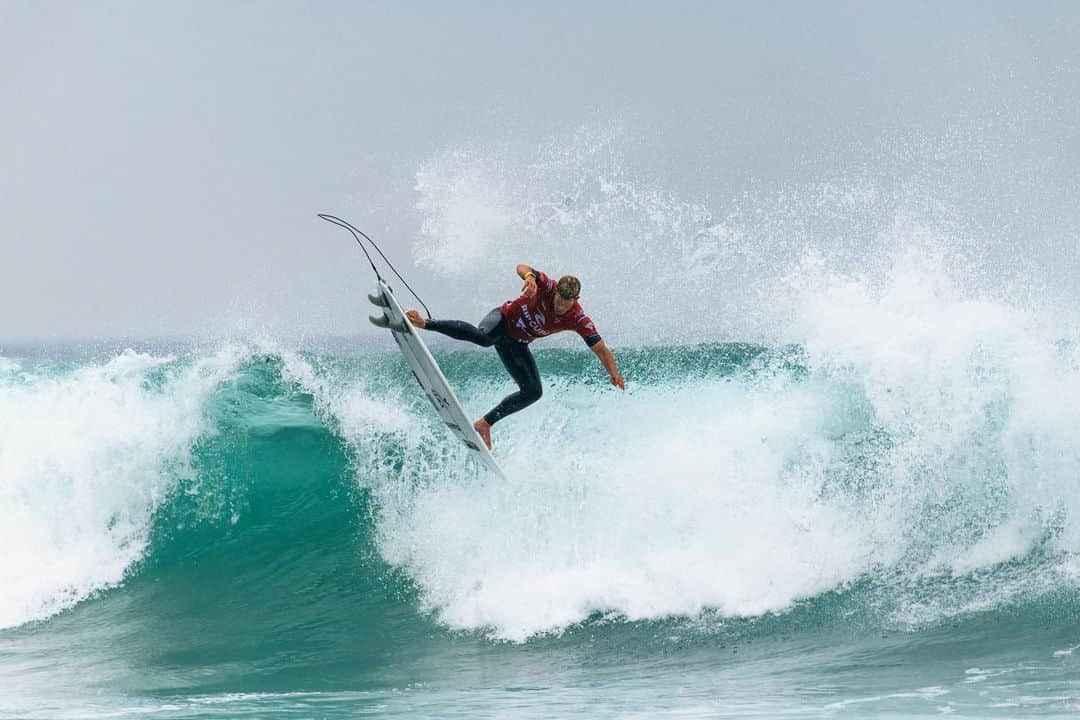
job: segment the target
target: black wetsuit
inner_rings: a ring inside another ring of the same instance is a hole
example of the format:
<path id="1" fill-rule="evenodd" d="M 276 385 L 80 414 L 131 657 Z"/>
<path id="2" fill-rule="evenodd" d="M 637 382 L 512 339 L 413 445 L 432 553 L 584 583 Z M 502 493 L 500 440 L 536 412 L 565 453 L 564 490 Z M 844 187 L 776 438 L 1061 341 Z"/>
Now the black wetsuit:
<path id="1" fill-rule="evenodd" d="M 492 425 L 507 415 L 518 411 L 539 400 L 542 394 L 542 384 L 535 361 L 527 343 L 511 338 L 506 331 L 506 322 L 499 308 L 495 308 L 482 319 L 478 327 L 462 321 L 448 320 L 427 320 L 426 329 L 441 333 L 455 339 L 471 342 L 484 347 L 494 346 L 508 372 L 519 387 L 519 391 L 507 396 L 494 408 L 484 415 L 484 419 Z"/>

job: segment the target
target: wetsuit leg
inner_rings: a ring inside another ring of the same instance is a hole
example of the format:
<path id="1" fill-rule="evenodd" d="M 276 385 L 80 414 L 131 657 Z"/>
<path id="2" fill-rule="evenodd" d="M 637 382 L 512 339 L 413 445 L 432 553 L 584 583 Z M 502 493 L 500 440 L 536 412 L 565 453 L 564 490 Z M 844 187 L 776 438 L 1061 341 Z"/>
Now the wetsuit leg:
<path id="1" fill-rule="evenodd" d="M 426 329 L 441 333 L 455 339 L 470 342 L 485 347 L 489 347 L 494 344 L 496 340 L 504 334 L 505 326 L 505 321 L 499 309 L 495 308 L 482 319 L 478 328 L 466 322 L 453 320 L 429 320 L 426 325 Z"/>
<path id="2" fill-rule="evenodd" d="M 462 321 L 446 320 L 428 320 L 426 328 L 459 340 L 471 342 L 484 347 L 495 345 L 498 354 L 509 374 L 519 387 L 519 391 L 508 396 L 483 417 L 488 423 L 493 424 L 507 415 L 520 410 L 537 401 L 542 396 L 542 385 L 536 364 L 528 345 L 506 335 L 506 324 L 499 308 L 495 308 L 482 319 L 478 327 Z"/>
<path id="3" fill-rule="evenodd" d="M 497 353 L 512 378 L 519 385 L 519 391 L 509 395 L 483 417 L 491 425 L 508 415 L 518 411 L 539 400 L 542 394 L 542 384 L 535 360 L 527 344 L 515 340 L 509 337 L 500 337 L 495 343 Z"/>

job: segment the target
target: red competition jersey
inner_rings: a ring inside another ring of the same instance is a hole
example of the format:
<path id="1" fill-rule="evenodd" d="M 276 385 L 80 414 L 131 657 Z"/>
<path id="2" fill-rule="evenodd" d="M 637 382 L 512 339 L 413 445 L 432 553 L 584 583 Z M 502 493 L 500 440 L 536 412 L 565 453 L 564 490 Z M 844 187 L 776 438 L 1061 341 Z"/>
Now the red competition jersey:
<path id="1" fill-rule="evenodd" d="M 533 299 L 523 295 L 500 306 L 501 313 L 506 320 L 508 334 L 517 340 L 528 343 L 538 338 L 564 331 L 571 330 L 577 332 L 590 348 L 602 340 L 593 322 L 584 312 L 577 301 L 563 315 L 556 315 L 554 308 L 554 299 L 557 292 L 557 282 L 541 271 L 534 270 L 536 278 L 537 291 Z"/>

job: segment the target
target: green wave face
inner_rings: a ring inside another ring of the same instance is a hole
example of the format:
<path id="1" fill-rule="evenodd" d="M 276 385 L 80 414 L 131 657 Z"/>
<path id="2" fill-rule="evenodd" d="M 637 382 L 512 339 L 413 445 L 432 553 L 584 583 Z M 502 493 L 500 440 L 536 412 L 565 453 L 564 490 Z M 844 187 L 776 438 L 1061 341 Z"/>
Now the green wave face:
<path id="1" fill-rule="evenodd" d="M 496 452 L 510 479 L 495 483 L 446 435 L 396 353 L 344 358 L 240 347 L 167 358 L 129 352 L 98 362 L 46 363 L 9 359 L 0 368 L 0 503 L 6 520 L 0 583 L 0 713 L 51 718 L 95 711 L 169 716 L 353 715 L 364 712 L 438 717 L 465 705 L 480 715 L 515 706 L 522 717 L 664 711 L 677 691 L 691 714 L 709 715 L 724 707 L 780 716 L 811 703 L 823 713 L 930 713 L 942 697 L 992 716 L 992 705 L 1034 696 L 1052 714 L 1074 701 L 1079 527 L 1075 476 L 1080 458 L 1068 427 L 1076 370 L 1071 347 L 1052 346 L 1034 376 L 1001 352 L 973 351 L 963 363 L 917 387 L 871 363 L 826 361 L 814 348 L 735 345 L 641 349 L 619 353 L 629 391 L 612 390 L 592 355 L 565 349 L 537 353 L 547 393 L 537 405 L 495 426 Z M 478 415 L 513 388 L 493 353 L 456 352 L 437 355 L 470 412 Z"/>

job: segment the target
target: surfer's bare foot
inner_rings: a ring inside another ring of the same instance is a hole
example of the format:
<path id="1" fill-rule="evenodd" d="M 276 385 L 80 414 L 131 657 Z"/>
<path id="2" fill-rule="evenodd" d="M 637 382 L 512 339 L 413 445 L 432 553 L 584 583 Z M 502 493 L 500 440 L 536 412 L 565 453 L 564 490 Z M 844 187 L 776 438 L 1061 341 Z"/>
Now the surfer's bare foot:
<path id="1" fill-rule="evenodd" d="M 483 417 L 474 423 L 474 427 L 487 446 L 489 450 L 492 448 L 491 433 L 491 426 Z"/>
<path id="2" fill-rule="evenodd" d="M 420 328 L 425 328 L 427 323 L 426 319 L 424 319 L 416 309 L 412 309 L 407 311 L 406 315 L 412 324 Z"/>

